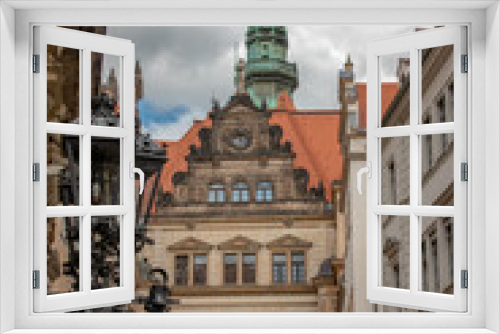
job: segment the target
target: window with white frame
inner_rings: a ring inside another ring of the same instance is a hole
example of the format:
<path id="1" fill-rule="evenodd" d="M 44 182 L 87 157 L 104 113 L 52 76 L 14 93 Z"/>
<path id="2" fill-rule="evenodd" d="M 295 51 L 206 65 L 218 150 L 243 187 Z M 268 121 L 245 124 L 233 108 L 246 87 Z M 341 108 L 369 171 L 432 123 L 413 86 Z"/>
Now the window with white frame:
<path id="1" fill-rule="evenodd" d="M 34 194 L 34 250 L 34 312 L 63 311 L 89 308 L 114 303 L 129 303 L 134 297 L 134 174 L 134 122 L 133 87 L 134 45 L 128 41 L 93 35 L 61 28 L 37 27 L 35 31 L 35 62 L 34 93 L 35 107 Z M 92 97 L 92 90 L 103 85 L 92 77 L 92 60 L 97 59 L 108 59 L 117 69 L 108 85 L 115 85 L 114 95 Z M 104 111 L 111 99 L 118 101 L 120 113 Z M 68 61 L 61 62 L 62 57 Z"/>
<path id="2" fill-rule="evenodd" d="M 368 100 L 367 159 L 371 164 L 371 176 L 368 180 L 368 203 L 367 234 L 378 238 L 368 237 L 368 285 L 367 296 L 371 301 L 394 306 L 411 306 L 425 310 L 466 311 L 466 290 L 461 285 L 461 279 L 467 270 L 466 251 L 464 247 L 457 247 L 457 243 L 466 244 L 466 180 L 464 175 L 467 162 L 466 135 L 466 74 L 462 66 L 463 56 L 466 52 L 465 29 L 461 27 L 450 27 L 422 31 L 414 34 L 375 41 L 369 44 L 368 59 Z M 400 101 L 399 106 L 394 103 L 387 111 L 381 108 L 381 82 L 384 76 L 383 67 L 385 58 L 404 53 L 409 65 L 406 73 L 400 75 L 402 88 L 394 100 Z M 394 159 L 398 170 L 398 189 L 403 189 L 404 194 L 386 195 L 386 189 L 393 193 L 393 182 Z M 454 109 L 448 111 L 442 94 L 447 94 L 453 86 L 455 100 Z M 390 188 L 385 185 L 385 166 L 390 163 Z M 446 112 L 453 114 L 453 121 L 447 121 Z M 449 146 L 443 139 L 450 140 Z"/>
<path id="3" fill-rule="evenodd" d="M 464 311 L 463 291 L 456 288 L 465 255 L 455 254 L 456 239 L 464 237 L 456 230 L 465 226 L 465 216 L 454 206 L 463 194 L 463 188 L 458 192 L 453 178 L 457 168 L 451 165 L 452 180 L 445 180 L 447 189 L 431 189 L 435 184 L 435 175 L 450 170 L 449 162 L 457 160 L 457 141 L 464 140 L 460 127 L 465 110 L 449 110 L 434 101 L 432 112 L 439 117 L 419 120 L 414 125 L 414 112 L 421 116 L 427 104 L 425 92 L 436 87 L 426 87 L 428 74 L 424 73 L 429 65 L 442 66 L 442 58 L 451 59 L 453 65 L 457 57 L 456 51 L 450 56 L 439 47 L 462 45 L 448 33 L 446 45 L 423 44 L 419 48 L 401 48 L 382 52 L 376 56 L 380 59 L 385 55 L 403 52 L 403 56 L 397 57 L 401 64 L 401 78 L 394 100 L 387 107 L 387 114 L 380 108 L 376 111 L 380 117 L 375 127 L 368 116 L 367 136 L 369 145 L 368 154 L 374 149 L 381 153 L 378 158 L 372 160 L 373 172 L 372 180 L 368 184 L 368 202 L 372 203 L 374 186 L 381 190 L 376 197 L 377 205 L 368 205 L 368 225 L 376 218 L 376 224 L 380 229 L 369 247 L 377 247 L 377 260 L 368 266 L 368 285 L 376 281 L 376 289 L 369 288 L 369 298 L 373 302 L 417 309 Z M 124 166 L 123 157 L 114 157 L 104 150 L 107 146 L 110 152 L 121 152 L 125 135 L 117 133 L 118 141 L 112 129 L 105 135 L 101 127 L 120 127 L 120 119 L 124 118 L 126 104 L 120 101 L 126 94 L 115 86 L 120 85 L 120 74 L 113 73 L 99 89 L 108 92 L 99 99 L 92 100 L 93 119 L 101 122 L 89 125 L 92 153 L 90 161 L 111 160 L 90 173 L 90 217 L 97 215 L 90 220 L 95 228 L 91 238 L 91 258 L 97 260 L 91 271 L 91 290 L 122 287 L 123 272 L 122 266 L 124 245 L 121 233 L 126 213 L 125 209 L 114 214 L 112 206 L 120 206 L 124 197 L 129 194 L 123 190 L 123 169 L 127 170 L 126 176 L 130 179 L 128 171 L 129 166 Z M 87 213 L 78 211 L 78 215 L 72 216 L 69 211 L 61 215 L 62 221 L 50 221 L 47 226 L 47 239 L 50 232 L 53 236 L 68 236 L 73 242 L 52 243 L 47 249 L 47 259 L 59 257 L 61 249 L 65 249 L 65 259 L 58 263 L 74 261 L 69 274 L 79 278 L 64 284 L 51 284 L 62 292 L 80 291 L 78 283 L 85 270 L 78 267 L 82 258 L 74 240 L 83 240 L 75 226 L 82 226 L 79 220 L 85 218 Z M 207 255 L 194 255 L 188 259 L 177 256 L 172 265 L 167 263 L 163 270 L 169 273 L 174 285 L 186 285 L 191 278 L 193 285 L 205 286 L 208 279 L 207 263 L 212 251 L 208 251 Z M 306 264 L 304 254 L 290 253 L 284 262 L 279 260 L 280 252 L 271 254 L 271 266 L 272 283 L 305 283 Z M 78 206 L 81 186 L 86 179 L 84 167 L 77 167 L 78 171 L 64 168 L 63 179 L 65 183 L 60 188 L 62 194 L 53 194 L 52 202 L 59 206 Z M 229 285 L 238 282 L 236 268 L 241 267 L 249 273 L 255 275 L 256 257 L 243 255 L 241 264 L 231 257 L 236 254 L 225 254 L 221 265 L 217 263 L 221 275 L 218 279 Z M 85 137 L 87 133 L 74 132 L 72 122 L 67 133 L 63 126 L 54 126 L 57 130 L 56 136 L 49 132 L 51 123 L 47 131 L 52 137 L 46 139 L 48 143 L 55 142 L 67 152 L 79 151 L 78 144 L 85 148 L 85 142 L 77 136 Z M 180 196 L 193 197 L 193 202 L 224 202 L 225 192 L 223 184 L 209 185 L 208 190 L 200 188 L 179 189 Z M 272 201 L 279 195 L 274 189 L 282 185 L 278 182 L 254 182 L 256 201 Z M 250 198 L 250 188 L 246 182 L 233 183 L 231 191 L 231 202 L 248 202 Z M 321 259 L 310 259 L 314 273 L 320 277 L 329 271 L 325 268 L 330 264 L 330 277 L 336 274 L 331 257 L 325 256 Z M 182 228 L 194 235 L 207 227 L 194 220 L 183 223 Z M 440 307 L 428 307 L 431 303 L 418 292 L 429 292 L 453 296 L 437 297 Z M 323 184 L 310 188 L 309 204 L 326 194 Z M 455 89 L 464 89 L 463 82 L 459 84 L 452 67 L 452 81 L 445 88 L 439 87 L 446 94 Z M 149 202 L 155 199 L 144 199 L 138 205 L 145 218 L 136 224 L 142 224 L 150 218 Z M 159 172 L 149 180 L 151 189 L 167 189 Z M 164 216 L 172 215 L 176 220 L 175 212 L 181 206 L 175 200 L 166 204 Z M 47 269 L 46 275 L 57 279 L 62 271 L 61 266 L 54 265 Z M 141 240 L 146 246 L 157 221 L 152 220 Z M 203 142 L 199 151 L 191 149 L 193 161 L 203 161 Z M 78 154 L 78 159 L 66 162 L 71 166 L 83 166 L 86 157 Z M 413 107 L 414 93 L 410 87 L 419 87 L 420 103 Z M 298 223 L 292 220 L 283 221 L 283 227 L 292 228 Z M 106 110 L 110 105 L 114 106 L 112 112 L 115 119 L 107 119 Z M 178 179 L 181 185 L 187 184 L 187 173 Z M 455 115 L 451 118 L 442 118 L 442 110 Z M 373 81 L 368 81 L 368 99 L 370 99 Z M 415 194 L 415 182 L 422 184 L 422 190 Z M 112 60 L 103 57 L 105 65 L 112 68 Z M 58 176 L 57 162 L 53 162 L 52 172 Z M 108 210 L 92 208 L 99 205 L 109 206 Z M 220 162 L 210 162 L 219 169 L 224 164 Z M 448 266 L 440 266 L 444 254 Z M 340 283 L 344 279 L 343 272 L 336 278 Z M 377 146 L 373 146 L 372 138 L 377 138 Z M 77 82 L 78 90 L 86 84 Z M 281 153 L 286 152 L 286 145 L 282 145 Z M 56 50 L 52 53 L 57 55 L 65 52 Z M 217 243 L 210 238 L 211 248 Z M 373 184 L 373 176 L 381 179 Z M 86 70 L 84 61 L 79 70 Z M 421 50 L 432 48 L 436 50 L 427 52 Z M 75 118 L 76 125 L 80 125 L 80 119 Z M 430 32 L 413 33 L 419 36 Z M 72 107 L 69 103 L 60 109 Z M 383 288 L 406 290 L 402 292 Z M 57 159 L 57 154 L 47 154 Z M 136 250 L 137 254 L 137 229 L 136 225 Z M 207 211 L 207 218 L 214 214 Z M 258 281 L 253 276 L 249 281 Z M 59 134 L 69 138 L 58 138 Z M 413 64 L 419 64 L 416 71 Z M 156 142 L 149 142 L 155 148 Z M 417 236 L 414 230 L 418 224 Z M 146 273 L 151 267 L 145 266 Z M 70 89 L 72 85 L 66 85 L 66 89 Z M 375 172 L 375 168 L 380 168 L 380 172 Z M 136 85 L 138 71 L 136 66 Z M 357 85 L 349 84 L 351 89 Z M 92 135 L 95 128 L 97 135 Z M 189 271 L 194 275 L 189 278 Z M 267 164 L 259 162 L 263 167 Z"/>

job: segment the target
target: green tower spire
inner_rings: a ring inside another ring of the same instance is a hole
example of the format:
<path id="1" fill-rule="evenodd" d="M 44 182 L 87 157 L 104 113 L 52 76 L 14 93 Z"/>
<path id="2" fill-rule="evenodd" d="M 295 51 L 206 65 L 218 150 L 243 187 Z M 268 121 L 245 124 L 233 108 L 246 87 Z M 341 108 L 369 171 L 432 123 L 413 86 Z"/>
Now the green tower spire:
<path id="1" fill-rule="evenodd" d="M 246 89 L 256 106 L 260 107 L 264 100 L 269 108 L 275 108 L 279 97 L 284 89 L 292 98 L 293 93 L 298 86 L 298 73 L 296 64 L 288 62 L 288 39 L 286 27 L 282 26 L 251 26 L 247 28 L 246 39 L 247 61 L 245 65 L 245 85 Z"/>

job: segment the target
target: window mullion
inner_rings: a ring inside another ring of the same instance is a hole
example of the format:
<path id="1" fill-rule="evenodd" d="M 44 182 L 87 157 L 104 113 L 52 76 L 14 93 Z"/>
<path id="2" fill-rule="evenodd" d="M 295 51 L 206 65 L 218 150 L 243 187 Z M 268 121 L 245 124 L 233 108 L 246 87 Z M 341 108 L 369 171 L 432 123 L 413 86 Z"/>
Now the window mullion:
<path id="1" fill-rule="evenodd" d="M 91 290 L 91 218 L 90 214 L 86 214 L 86 215 L 82 217 L 82 232 L 80 235 L 80 257 L 82 261 L 82 269 L 80 272 L 81 286 L 84 288 L 81 290 L 89 294 Z"/>
<path id="2" fill-rule="evenodd" d="M 82 195 L 80 199 L 81 205 L 88 211 L 82 218 L 82 232 L 80 236 L 80 247 L 82 263 L 82 269 L 80 274 L 83 291 L 89 293 L 91 292 L 91 217 L 90 213 L 91 199 L 91 135 L 89 129 L 91 122 L 91 51 L 87 48 L 82 51 L 83 55 L 81 69 L 81 94 L 80 98 L 82 125 L 86 128 L 86 132 L 82 137 L 81 175 L 80 180 L 80 189 L 82 189 Z"/>
<path id="3" fill-rule="evenodd" d="M 410 125 L 411 129 L 410 138 L 410 209 L 415 208 L 420 202 L 419 198 L 420 194 L 420 160 L 419 137 L 415 132 L 419 122 L 421 94 L 420 63 L 419 50 L 415 48 L 410 50 Z M 420 246 L 419 225 L 419 217 L 412 211 L 410 217 L 410 290 L 413 294 L 418 291 L 420 254 L 419 253 Z"/>

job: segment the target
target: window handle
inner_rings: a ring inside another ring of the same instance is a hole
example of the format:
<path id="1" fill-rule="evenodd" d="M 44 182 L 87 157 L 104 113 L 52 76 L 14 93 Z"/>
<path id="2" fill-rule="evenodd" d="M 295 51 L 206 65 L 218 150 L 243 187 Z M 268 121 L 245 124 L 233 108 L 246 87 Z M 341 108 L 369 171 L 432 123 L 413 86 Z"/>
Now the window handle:
<path id="1" fill-rule="evenodd" d="M 367 174 L 367 178 L 370 179 L 371 177 L 371 162 L 368 162 L 367 160 L 367 166 L 360 169 L 357 173 L 357 188 L 360 195 L 362 194 L 362 188 L 361 190 L 362 180 L 362 175 L 366 173 Z"/>
<path id="2" fill-rule="evenodd" d="M 134 167 L 134 163 L 131 161 L 129 164 L 130 178 L 134 179 L 135 177 L 135 173 L 139 174 L 140 185 L 140 189 L 139 194 L 143 194 L 144 186 L 144 180 L 145 176 L 143 171 L 139 168 Z"/>

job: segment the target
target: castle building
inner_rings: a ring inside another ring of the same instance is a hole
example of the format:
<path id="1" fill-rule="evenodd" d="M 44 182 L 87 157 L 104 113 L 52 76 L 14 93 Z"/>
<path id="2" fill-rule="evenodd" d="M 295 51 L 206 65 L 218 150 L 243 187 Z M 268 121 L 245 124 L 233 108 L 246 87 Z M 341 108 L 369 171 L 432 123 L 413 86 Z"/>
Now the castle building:
<path id="1" fill-rule="evenodd" d="M 241 61 L 235 65 L 235 93 L 223 107 L 216 100 L 206 119 L 196 121 L 179 141 L 152 141 L 148 135 L 142 134 L 139 115 L 136 108 L 136 163 L 147 175 L 144 196 L 137 195 L 136 240 L 136 299 L 129 305 L 93 311 L 172 312 L 221 311 L 294 312 L 314 312 L 370 311 L 374 309 L 366 298 L 366 199 L 356 193 L 355 174 L 366 162 L 366 84 L 355 81 L 354 65 L 349 56 L 339 74 L 339 109 L 318 110 L 295 108 L 293 94 L 298 85 L 297 65 L 287 61 L 288 39 L 285 27 L 249 27 L 246 34 L 247 62 Z M 49 291 L 55 293 L 74 291 L 78 284 L 77 220 L 48 221 Z M 77 86 L 78 55 L 66 49 L 49 50 L 48 121 L 78 122 L 77 95 L 71 93 Z M 48 205 L 70 205 L 78 202 L 78 140 L 51 135 L 48 142 Z M 117 92 L 119 81 L 111 71 L 105 85 L 101 79 L 103 55 L 92 55 L 92 124 L 118 124 L 120 111 Z M 117 181 L 113 177 L 116 166 L 112 143 L 96 142 L 92 160 L 100 162 L 93 179 L 93 203 L 116 203 Z M 96 239 L 103 238 L 108 256 L 102 257 L 105 252 L 97 248 L 94 255 L 102 265 L 92 273 L 94 287 L 115 285 L 114 271 L 117 253 L 112 249 L 117 234 L 108 228 L 116 223 L 104 220 Z M 404 99 L 404 85 L 382 83 L 382 107 L 390 117 L 404 117 L 398 106 Z M 431 262 L 436 251 L 434 236 L 443 236 L 450 228 L 428 229 L 426 264 L 429 289 L 437 289 L 435 262 Z M 442 118 L 442 110 L 447 110 L 445 120 L 450 119 L 450 94 L 443 101 L 428 110 L 430 117 Z M 445 148 L 444 138 L 431 140 L 426 153 L 441 163 L 448 160 L 436 156 L 437 148 Z M 142 72 L 138 62 L 136 68 L 136 100 L 142 98 Z M 429 186 L 437 182 L 429 171 Z M 397 247 L 391 247 L 386 254 L 395 254 Z M 96 27 L 95 33 L 105 33 L 105 29 Z M 168 307 L 165 298 L 176 303 Z M 452 137 L 445 142 L 452 146 Z M 444 196 L 440 203 L 451 198 Z M 438 289 L 451 289 L 444 285 Z"/>
<path id="2" fill-rule="evenodd" d="M 180 157 L 185 163 L 181 164 L 174 158 L 164 166 L 164 179 L 160 181 L 166 191 L 158 201 L 148 225 L 148 235 L 154 239 L 154 245 L 145 248 L 145 255 L 155 267 L 164 267 L 168 275 L 172 298 L 180 301 L 171 307 L 174 312 L 213 311 L 225 312 L 266 311 L 296 311 L 301 312 L 338 310 L 339 283 L 335 268 L 342 267 L 335 255 L 336 223 L 333 200 L 325 181 L 340 177 L 340 169 L 324 169 L 331 161 L 315 164 L 311 149 L 319 149 L 298 139 L 301 134 L 310 136 L 316 130 L 325 130 L 329 127 L 338 128 L 339 113 L 335 111 L 305 112 L 290 110 L 269 110 L 264 102 L 260 108 L 254 104 L 245 84 L 245 63 L 241 60 L 237 66 L 237 91 L 223 108 L 215 102 L 207 120 L 195 130 L 196 139 Z M 341 155 L 337 144 L 323 151 L 334 159 Z M 277 106 L 294 107 L 285 91 Z M 293 118 L 310 123 L 304 134 Z M 299 154 L 302 162 L 309 159 L 304 168 L 297 164 Z M 317 131 L 328 137 L 331 132 Z M 290 126 L 298 126 L 292 133 Z M 321 120 L 326 122 L 321 129 Z"/>
<path id="3" fill-rule="evenodd" d="M 158 192 L 150 215 L 147 234 L 154 240 L 154 245 L 145 248 L 145 256 L 157 267 L 166 268 L 173 297 L 180 303 L 172 306 L 172 311 L 331 311 L 335 312 L 359 310 L 362 303 L 367 312 L 372 310 L 370 303 L 358 293 L 359 289 L 350 280 L 343 284 L 347 274 L 366 275 L 365 268 L 359 265 L 366 256 L 359 258 L 361 225 L 366 224 L 365 197 L 354 198 L 355 174 L 366 159 L 366 84 L 355 82 L 354 65 L 349 57 L 339 75 L 339 95 L 340 109 L 324 110 L 296 109 L 292 96 L 298 80 L 293 76 L 284 81 L 290 84 L 283 86 L 282 66 L 267 71 L 266 82 L 280 93 L 256 95 L 255 80 L 262 77 L 249 75 L 252 62 L 268 62 L 268 56 L 262 52 L 266 34 L 282 36 L 275 41 L 271 38 L 269 43 L 277 43 L 270 56 L 286 64 L 286 35 L 280 27 L 249 27 L 247 32 L 248 62 L 240 61 L 235 67 L 236 93 L 222 109 L 216 102 L 207 119 L 196 121 L 180 141 L 162 142 L 170 154 L 160 176 L 148 181 L 146 188 Z M 397 83 L 383 83 L 382 103 L 388 108 L 397 89 Z M 299 281 L 292 277 L 294 263 L 305 272 Z M 246 275 L 250 275 L 252 284 L 248 284 Z M 142 201 L 151 201 L 147 194 Z M 357 247 L 355 258 L 352 249 Z M 358 237 L 358 243 L 351 242 Z"/>

